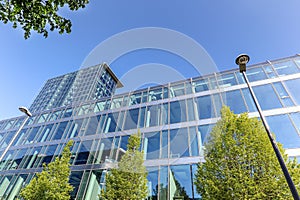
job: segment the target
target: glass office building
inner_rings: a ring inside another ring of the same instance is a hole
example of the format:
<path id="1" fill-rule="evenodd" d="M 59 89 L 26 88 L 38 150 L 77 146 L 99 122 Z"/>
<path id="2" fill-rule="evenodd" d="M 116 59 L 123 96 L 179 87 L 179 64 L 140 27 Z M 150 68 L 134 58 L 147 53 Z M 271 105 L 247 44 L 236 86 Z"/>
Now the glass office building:
<path id="1" fill-rule="evenodd" d="M 48 163 L 53 161 L 54 157 L 60 154 L 65 143 L 70 139 L 75 141 L 72 149 L 70 182 L 74 187 L 72 194 L 72 199 L 96 200 L 99 193 L 105 182 L 105 174 L 119 160 L 126 150 L 128 137 L 139 129 L 142 134 L 141 148 L 144 152 L 144 163 L 148 171 L 149 200 L 165 200 L 172 199 L 179 193 L 187 199 L 200 199 L 200 195 L 196 191 L 193 181 L 198 162 L 203 161 L 203 145 L 212 127 L 219 118 L 222 105 L 228 105 L 236 113 L 249 112 L 250 117 L 259 117 L 247 87 L 237 67 L 236 69 L 206 76 L 193 78 L 176 82 L 117 95 L 90 96 L 82 99 L 78 97 L 78 102 L 54 105 L 54 102 L 68 102 L 68 98 L 50 101 L 53 97 L 47 96 L 47 83 L 31 107 L 33 114 L 22 129 L 0 163 L 0 197 L 11 200 L 18 196 L 20 189 L 29 182 L 36 172 L 41 171 L 42 163 Z M 300 55 L 262 63 L 248 67 L 247 74 L 256 95 L 268 122 L 278 141 L 282 143 L 290 157 L 300 157 Z M 4 151 L 14 135 L 19 129 L 26 116 L 21 116 L 14 118 L 0 121 L 0 155 Z M 51 87 L 53 93 L 59 92 L 68 94 L 64 86 L 76 80 L 71 73 L 66 76 L 50 79 L 59 82 L 58 87 Z M 76 87 L 84 87 L 79 80 Z M 113 79 L 116 85 L 118 81 L 114 75 Z"/>

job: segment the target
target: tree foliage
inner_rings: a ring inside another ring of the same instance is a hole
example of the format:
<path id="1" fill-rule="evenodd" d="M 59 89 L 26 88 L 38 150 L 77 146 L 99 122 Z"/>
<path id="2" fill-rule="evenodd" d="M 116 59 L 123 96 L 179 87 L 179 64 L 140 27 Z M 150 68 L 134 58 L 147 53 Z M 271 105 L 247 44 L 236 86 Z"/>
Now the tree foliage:
<path id="1" fill-rule="evenodd" d="M 195 183 L 197 190 L 204 199 L 271 199 L 280 199 L 284 200 L 288 199 L 292 199 L 292 196 L 274 152 L 264 128 L 261 122 L 255 118 L 248 118 L 247 114 L 236 115 L 232 113 L 228 107 L 224 107 L 221 112 L 221 118 L 213 129 L 205 146 L 205 163 L 198 163 L 198 169 L 196 174 Z M 299 191 L 300 179 L 300 167 L 295 160 L 289 161 L 283 150 L 282 145 L 278 144 L 280 151 L 287 163 L 287 166 L 295 184 L 296 184 Z"/>
<path id="2" fill-rule="evenodd" d="M 113 200 L 111 199 L 120 200 L 139 200 L 144 199 L 148 196 L 147 179 L 147 173 L 146 169 L 144 165 L 143 152 L 139 151 L 140 143 L 140 133 L 129 136 L 129 138 L 126 152 L 123 156 L 118 164 L 117 168 L 111 170 L 106 176 L 105 189 L 102 189 L 100 196 L 100 199 L 105 200 Z"/>
<path id="3" fill-rule="evenodd" d="M 26 200 L 70 200 L 70 193 L 74 188 L 69 184 L 70 166 L 69 162 L 71 155 L 70 148 L 74 141 L 69 141 L 64 148 L 61 157 L 56 157 L 54 162 L 52 162 L 47 165 L 44 164 L 42 172 L 37 174 L 23 190 L 22 188 L 20 195 Z"/>
<path id="4" fill-rule="evenodd" d="M 70 33 L 72 24 L 70 20 L 63 17 L 58 14 L 60 8 L 68 6 L 70 10 L 74 11 L 80 8 L 84 8 L 86 4 L 88 4 L 89 0 L 31 0 L 0 0 L 0 20 L 6 24 L 8 22 L 12 22 L 13 28 L 17 28 L 19 24 L 25 32 L 24 35 L 25 39 L 29 38 L 32 30 L 36 31 L 38 33 L 43 34 L 44 38 L 48 36 L 48 29 L 51 31 L 58 30 L 60 34 L 66 33 Z"/>

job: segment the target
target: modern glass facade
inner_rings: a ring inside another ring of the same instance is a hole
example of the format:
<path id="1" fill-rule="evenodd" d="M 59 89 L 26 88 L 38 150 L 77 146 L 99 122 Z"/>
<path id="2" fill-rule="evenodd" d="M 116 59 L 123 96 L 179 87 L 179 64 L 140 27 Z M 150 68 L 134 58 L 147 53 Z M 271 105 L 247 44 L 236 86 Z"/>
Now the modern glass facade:
<path id="1" fill-rule="evenodd" d="M 70 73 L 50 79 L 46 83 L 34 101 L 30 108 L 32 112 L 42 111 L 63 106 L 91 100 L 99 99 L 103 97 L 110 97 L 114 92 L 117 87 L 122 87 L 122 84 L 118 80 L 114 74 L 110 69 L 106 63 L 82 69 L 75 72 Z"/>
<path id="2" fill-rule="evenodd" d="M 55 156 L 60 154 L 65 143 L 71 138 L 75 141 L 72 150 L 70 183 L 75 187 L 72 193 L 72 199 L 96 199 L 105 182 L 105 174 L 124 154 L 129 136 L 139 130 L 142 134 L 141 148 L 144 152 L 144 163 L 148 171 L 149 200 L 165 200 L 172 199 L 177 196 L 183 196 L 187 199 L 201 199 L 192 181 L 199 161 L 203 161 L 203 145 L 212 127 L 219 118 L 222 105 L 228 105 L 236 113 L 249 112 L 250 117 L 258 117 L 253 101 L 238 69 L 200 77 L 198 77 L 118 95 L 79 101 L 73 104 L 36 111 L 23 128 L 0 164 L 0 196 L 10 200 L 17 196 L 21 188 L 29 182 L 37 171 L 41 171 L 42 163 L 50 163 Z M 300 55 L 264 63 L 248 67 L 247 74 L 256 95 L 268 122 L 278 141 L 282 143 L 290 157 L 300 157 Z M 5 149 L 25 118 L 23 116 L 0 121 L 0 156 Z"/>

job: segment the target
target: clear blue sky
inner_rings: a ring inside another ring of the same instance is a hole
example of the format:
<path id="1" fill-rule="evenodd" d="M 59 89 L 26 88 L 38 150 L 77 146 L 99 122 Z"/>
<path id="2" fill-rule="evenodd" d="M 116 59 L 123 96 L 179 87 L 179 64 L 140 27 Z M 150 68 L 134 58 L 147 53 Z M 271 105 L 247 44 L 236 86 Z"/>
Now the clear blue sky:
<path id="1" fill-rule="evenodd" d="M 237 55 L 246 51 L 251 57 L 251 64 L 293 55 L 300 53 L 300 28 L 299 24 L 300 16 L 300 2 L 296 0 L 284 1 L 279 0 L 267 1 L 249 0 L 245 1 L 235 0 L 222 1 L 218 0 L 192 0 L 188 1 L 176 0 L 133 0 L 129 1 L 121 0 L 92 0 L 86 8 L 76 12 L 70 12 L 66 10 L 61 11 L 62 15 L 71 19 L 73 24 L 71 34 L 60 35 L 55 32 L 50 33 L 48 38 L 44 39 L 41 35 L 33 34 L 30 39 L 24 40 L 22 30 L 12 28 L 10 24 L 6 25 L 0 23 L 0 91 L 1 95 L 0 104 L 0 119 L 3 119 L 21 115 L 17 109 L 20 105 L 29 106 L 47 79 L 66 73 L 78 70 L 86 57 L 98 44 L 118 33 L 135 28 L 150 27 L 159 27 L 174 30 L 184 34 L 195 40 L 205 49 L 215 62 L 219 70 L 231 69 L 235 67 L 234 60 Z M 170 66 L 177 63 L 178 67 L 181 62 L 184 66 L 184 61 L 175 56 L 171 56 L 162 51 L 154 50 L 145 50 L 130 53 L 121 57 L 111 67 L 119 77 L 123 73 L 139 65 L 150 63 L 159 63 Z M 185 72 L 188 76 L 193 76 L 193 72 Z"/>

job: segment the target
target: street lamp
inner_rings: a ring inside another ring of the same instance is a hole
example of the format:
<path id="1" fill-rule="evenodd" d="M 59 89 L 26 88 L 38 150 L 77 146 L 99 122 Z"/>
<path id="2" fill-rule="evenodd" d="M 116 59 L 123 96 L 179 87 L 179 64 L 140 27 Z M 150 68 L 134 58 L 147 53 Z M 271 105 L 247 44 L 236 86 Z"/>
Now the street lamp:
<path id="1" fill-rule="evenodd" d="M 2 161 L 5 155 L 17 137 L 21 131 L 27 121 L 32 115 L 29 110 L 25 107 L 21 106 L 23 107 L 19 107 L 19 110 L 27 115 L 26 119 L 24 120 L 22 124 L 19 128 L 17 132 L 16 132 L 14 136 L 5 149 L 2 154 L 0 158 L 0 162 Z"/>
<path id="2" fill-rule="evenodd" d="M 246 64 L 249 62 L 250 58 L 247 54 L 242 54 L 237 57 L 235 61 L 238 66 L 239 64 L 240 73 L 242 73 L 249 90 L 255 105 L 258 111 L 260 117 L 267 133 L 270 141 L 275 152 L 275 153 L 285 177 L 288 184 L 291 192 L 293 196 L 294 200 L 300 200 L 298 193 L 289 173 L 282 156 L 279 150 L 275 140 L 272 134 L 271 134 L 269 126 L 264 116 L 263 116 L 261 108 L 256 97 L 250 84 L 249 83 L 246 73 Z"/>

